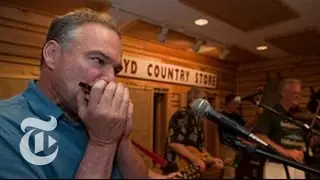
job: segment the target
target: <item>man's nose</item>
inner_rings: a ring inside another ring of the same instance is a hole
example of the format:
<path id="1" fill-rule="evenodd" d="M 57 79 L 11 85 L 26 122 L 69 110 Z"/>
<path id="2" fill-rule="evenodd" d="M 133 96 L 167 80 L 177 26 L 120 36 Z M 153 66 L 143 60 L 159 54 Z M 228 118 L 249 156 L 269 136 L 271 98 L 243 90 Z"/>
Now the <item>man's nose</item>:
<path id="1" fill-rule="evenodd" d="M 116 77 L 115 75 L 115 71 L 114 71 L 113 67 L 107 67 L 104 69 L 103 70 L 102 74 L 101 79 L 105 80 L 107 82 L 114 81 Z"/>

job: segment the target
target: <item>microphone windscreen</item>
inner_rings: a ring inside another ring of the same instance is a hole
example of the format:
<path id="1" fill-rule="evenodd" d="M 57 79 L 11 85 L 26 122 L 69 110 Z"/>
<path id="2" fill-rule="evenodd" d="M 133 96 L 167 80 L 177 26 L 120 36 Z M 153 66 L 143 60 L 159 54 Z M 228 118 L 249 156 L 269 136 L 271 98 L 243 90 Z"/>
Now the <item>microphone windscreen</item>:
<path id="1" fill-rule="evenodd" d="M 210 106 L 210 103 L 206 100 L 200 98 L 198 99 L 197 99 L 194 101 L 193 102 L 191 106 L 191 107 L 193 111 L 194 112 L 198 115 L 202 117 L 204 117 L 206 112 L 207 107 Z"/>

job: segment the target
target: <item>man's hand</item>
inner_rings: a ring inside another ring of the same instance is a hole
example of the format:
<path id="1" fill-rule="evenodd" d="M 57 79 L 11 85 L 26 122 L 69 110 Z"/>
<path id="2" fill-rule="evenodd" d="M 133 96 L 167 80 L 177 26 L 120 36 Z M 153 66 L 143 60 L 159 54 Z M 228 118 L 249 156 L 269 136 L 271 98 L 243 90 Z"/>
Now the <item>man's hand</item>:
<path id="1" fill-rule="evenodd" d="M 213 163 L 214 167 L 219 168 L 217 169 L 222 169 L 224 166 L 224 164 L 222 160 L 218 158 L 213 158 Z"/>
<path id="2" fill-rule="evenodd" d="M 182 174 L 179 172 L 173 172 L 175 173 L 171 173 L 167 175 L 161 175 L 160 179 L 181 179 L 182 178 Z"/>
<path id="3" fill-rule="evenodd" d="M 132 123 L 133 107 L 133 102 L 132 104 L 131 100 L 128 108 L 127 117 L 127 121 L 124 133 L 121 139 L 122 143 L 124 141 L 129 141 L 132 130 Z"/>
<path id="4" fill-rule="evenodd" d="M 202 158 L 207 159 L 205 158 L 210 158 L 212 156 L 207 152 L 205 152 L 201 154 Z"/>
<path id="5" fill-rule="evenodd" d="M 194 158 L 193 160 L 192 158 L 192 163 L 196 166 L 200 168 L 200 172 L 204 172 L 206 170 L 206 166 L 205 162 L 198 158 Z"/>
<path id="6" fill-rule="evenodd" d="M 283 154 L 283 155 L 296 161 L 300 163 L 303 163 L 304 155 L 303 151 L 299 150 L 295 150 L 294 148 L 294 150 L 286 149 Z"/>
<path id="7" fill-rule="evenodd" d="M 203 154 L 202 152 L 202 158 L 203 162 L 208 163 L 206 164 L 211 164 L 215 167 L 220 169 L 224 167 L 224 164 L 222 160 L 221 159 L 212 157 L 208 152 L 204 152 Z"/>
<path id="8" fill-rule="evenodd" d="M 179 172 L 169 173 L 171 174 L 166 175 L 160 174 L 155 172 L 151 170 L 149 170 L 149 179 L 180 179 L 182 178 L 182 174 Z"/>
<path id="9" fill-rule="evenodd" d="M 111 81 L 108 85 L 105 81 L 101 80 L 93 85 L 91 92 L 89 96 L 88 102 L 85 101 L 84 93 L 80 91 L 77 98 L 78 102 L 78 114 L 84 123 L 86 127 L 90 137 L 90 143 L 103 146 L 118 143 L 124 132 L 126 127 L 127 121 L 127 117 L 129 105 L 129 90 L 120 83 L 117 84 Z"/>

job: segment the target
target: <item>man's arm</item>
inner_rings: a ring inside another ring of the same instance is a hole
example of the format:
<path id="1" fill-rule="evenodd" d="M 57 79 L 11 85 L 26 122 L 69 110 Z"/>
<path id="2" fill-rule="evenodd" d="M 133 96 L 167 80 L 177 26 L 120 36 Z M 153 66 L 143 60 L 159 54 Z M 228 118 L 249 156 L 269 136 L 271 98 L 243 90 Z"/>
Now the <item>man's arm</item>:
<path id="1" fill-rule="evenodd" d="M 258 137 L 259 137 L 267 143 L 269 144 L 282 155 L 293 159 L 299 162 L 302 162 L 304 157 L 304 155 L 302 151 L 300 150 L 292 150 L 286 149 L 280 145 L 279 145 L 273 141 L 268 137 L 272 132 L 273 128 L 272 127 L 273 120 L 272 116 L 268 115 L 268 113 L 264 112 L 259 116 L 256 128 L 257 133 L 256 133 Z"/>
<path id="2" fill-rule="evenodd" d="M 272 141 L 271 139 L 264 135 L 260 134 L 257 135 L 263 140 L 269 144 L 274 148 L 282 155 L 289 158 L 293 159 L 298 162 L 303 163 L 304 155 L 303 151 L 302 150 L 292 149 L 286 149 Z"/>
<path id="3" fill-rule="evenodd" d="M 99 145 L 93 144 L 89 142 L 84 157 L 81 162 L 77 172 L 76 177 L 78 179 L 103 179 L 107 177 L 111 178 L 111 173 L 113 162 L 114 157 L 117 146 L 116 144 L 106 146 L 106 145 L 101 146 Z"/>
<path id="4" fill-rule="evenodd" d="M 285 151 L 286 149 L 284 148 L 280 145 L 279 145 L 273 141 L 267 136 L 263 134 L 255 134 L 268 144 L 270 145 L 280 153 L 280 154 L 285 155 Z"/>
<path id="5" fill-rule="evenodd" d="M 281 146 L 276 143 L 269 138 L 270 133 L 271 133 L 274 128 L 273 128 L 272 124 L 274 124 L 274 120 L 273 116 L 268 113 L 270 112 L 264 111 L 258 118 L 256 128 L 255 126 L 256 135 L 269 144 L 276 150 L 281 154 L 285 153 L 285 149 Z"/>
<path id="6" fill-rule="evenodd" d="M 203 172 L 205 169 L 205 165 L 203 161 L 199 158 L 195 156 L 188 150 L 184 144 L 186 143 L 188 135 L 187 128 L 186 128 L 184 123 L 181 123 L 182 120 L 187 120 L 180 116 L 174 114 L 171 119 L 170 121 L 169 128 L 169 133 L 167 143 L 168 141 L 168 146 L 171 147 L 174 151 L 183 156 L 189 160 L 194 164 L 200 167 L 200 171 Z"/>
<path id="7" fill-rule="evenodd" d="M 182 178 L 182 174 L 179 172 L 174 172 L 167 175 L 165 175 L 157 173 L 150 169 L 148 173 L 149 175 L 149 179 L 180 179 Z"/>
<path id="8" fill-rule="evenodd" d="M 208 153 L 208 152 L 204 146 L 202 149 L 203 154 L 204 153 Z"/>
<path id="9" fill-rule="evenodd" d="M 121 170 L 124 179 L 147 179 L 148 177 L 148 169 L 140 155 L 137 152 L 134 148 L 133 145 L 130 140 L 126 140 L 120 142 L 116 157 L 117 163 L 117 164 Z"/>
<path id="10" fill-rule="evenodd" d="M 130 138 L 131 133 L 132 129 L 133 104 L 130 102 L 128 109 L 127 118 L 127 122 L 125 131 L 121 140 L 118 147 L 116 158 L 117 164 L 122 172 L 123 178 L 128 179 L 147 179 L 148 177 L 148 168 L 145 164 L 145 163 L 141 157 L 137 152 L 133 146 L 132 142 Z"/>
<path id="11" fill-rule="evenodd" d="M 184 144 L 186 143 L 186 140 L 188 133 L 184 123 L 181 123 L 182 118 L 184 118 L 185 117 L 181 117 L 176 114 L 174 114 L 171 119 L 170 122 L 169 129 L 168 144 L 174 151 L 188 159 L 193 162 L 196 160 L 196 157 L 188 150 Z M 186 121 L 186 119 L 183 120 Z M 180 121 L 180 123 L 177 122 Z"/>
<path id="12" fill-rule="evenodd" d="M 76 178 L 87 179 L 87 178 L 104 179 L 110 179 L 113 166 L 113 162 L 115 154 L 117 151 L 117 146 L 127 126 L 127 114 L 132 112 L 132 106 L 130 103 L 129 92 L 128 88 L 126 88 L 120 83 L 109 82 L 109 84 L 102 80 L 100 80 L 94 84 L 89 95 L 89 99 L 87 102 L 83 91 L 79 91 L 77 98 L 78 106 L 78 114 L 85 125 L 89 135 L 89 141 L 85 155 L 81 162 L 76 175 Z M 133 153 L 129 150 L 132 148 L 128 148 L 128 157 Z"/>
<path id="13" fill-rule="evenodd" d="M 168 144 L 172 149 L 186 158 L 193 162 L 198 158 L 192 154 L 186 147 L 186 146 L 180 143 L 177 143 L 173 142 Z"/>

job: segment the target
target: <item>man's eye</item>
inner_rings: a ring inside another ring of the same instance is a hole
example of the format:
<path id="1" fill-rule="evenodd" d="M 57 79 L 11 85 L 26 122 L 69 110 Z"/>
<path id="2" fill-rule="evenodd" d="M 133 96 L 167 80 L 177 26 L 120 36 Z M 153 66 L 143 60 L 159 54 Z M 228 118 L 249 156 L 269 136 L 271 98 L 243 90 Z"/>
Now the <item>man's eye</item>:
<path id="1" fill-rule="evenodd" d="M 100 65 L 104 65 L 105 63 L 105 61 L 100 58 L 91 58 L 98 63 Z"/>

